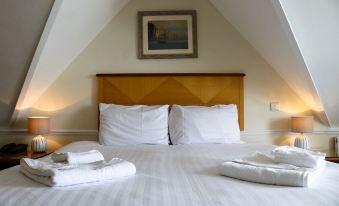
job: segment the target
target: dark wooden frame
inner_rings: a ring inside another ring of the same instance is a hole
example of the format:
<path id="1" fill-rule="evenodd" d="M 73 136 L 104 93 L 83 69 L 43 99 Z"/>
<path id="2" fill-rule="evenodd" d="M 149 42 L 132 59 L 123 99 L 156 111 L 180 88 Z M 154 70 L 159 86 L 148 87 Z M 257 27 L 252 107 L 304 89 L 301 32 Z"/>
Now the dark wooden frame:
<path id="1" fill-rule="evenodd" d="M 197 15 L 195 10 L 182 10 L 178 11 L 142 11 L 138 12 L 138 58 L 141 59 L 163 59 L 182 58 L 196 58 L 198 57 L 197 40 Z M 148 55 L 143 54 L 143 26 L 142 22 L 143 20 L 143 16 L 168 16 L 170 15 L 191 15 L 192 17 L 192 29 L 193 53 L 191 54 L 146 54 Z"/>
<path id="2" fill-rule="evenodd" d="M 54 152 L 49 150 L 48 151 L 40 153 L 35 153 L 31 151 L 27 151 L 22 153 L 16 154 L 6 154 L 0 153 L 0 170 L 1 170 L 18 165 L 20 164 L 20 160 L 23 158 L 27 158 L 36 159 L 44 157 Z"/>

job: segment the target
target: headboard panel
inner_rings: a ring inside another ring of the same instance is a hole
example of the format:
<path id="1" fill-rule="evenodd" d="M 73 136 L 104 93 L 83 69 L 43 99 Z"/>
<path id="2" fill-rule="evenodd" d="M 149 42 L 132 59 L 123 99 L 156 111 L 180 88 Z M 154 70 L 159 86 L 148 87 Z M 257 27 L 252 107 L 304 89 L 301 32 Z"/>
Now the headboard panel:
<path id="1" fill-rule="evenodd" d="M 163 74 L 97 74 L 98 82 L 98 102 L 103 103 L 110 103 L 124 105 L 133 105 L 137 104 L 152 105 L 171 104 L 188 105 L 202 105 L 209 106 L 219 104 L 236 104 L 238 108 L 239 118 L 239 124 L 242 131 L 244 128 L 244 95 L 243 82 L 244 74 L 224 73 L 214 73 L 210 74 L 206 73 L 199 74 L 189 73 L 180 73 L 178 74 L 167 73 Z"/>

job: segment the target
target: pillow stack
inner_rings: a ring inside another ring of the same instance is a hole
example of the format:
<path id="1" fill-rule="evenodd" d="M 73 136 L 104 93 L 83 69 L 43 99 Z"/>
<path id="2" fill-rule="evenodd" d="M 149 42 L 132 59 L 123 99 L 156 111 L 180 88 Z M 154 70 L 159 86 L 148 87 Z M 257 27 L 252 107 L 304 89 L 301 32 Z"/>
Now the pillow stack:
<path id="1" fill-rule="evenodd" d="M 100 121 L 99 142 L 104 145 L 120 145 L 143 144 L 169 144 L 169 134 L 172 144 L 186 144 L 209 143 L 234 143 L 240 141 L 240 131 L 238 123 L 238 114 L 236 105 L 218 105 L 210 107 L 198 106 L 187 106 L 173 105 L 169 115 L 168 113 L 169 105 L 153 106 L 138 105 L 130 106 L 126 106 L 100 103 Z"/>

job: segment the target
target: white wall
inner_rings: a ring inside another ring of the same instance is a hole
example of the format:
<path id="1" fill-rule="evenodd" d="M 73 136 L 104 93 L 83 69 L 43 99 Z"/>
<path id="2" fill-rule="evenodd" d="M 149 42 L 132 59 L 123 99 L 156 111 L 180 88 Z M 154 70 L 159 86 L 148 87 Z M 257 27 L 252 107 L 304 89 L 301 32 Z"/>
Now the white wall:
<path id="1" fill-rule="evenodd" d="M 280 0 L 295 38 L 317 89 L 330 123 L 332 127 L 339 128 L 339 96 L 337 88 L 339 88 L 338 84 L 339 80 L 339 4 L 339 0 L 301 0 L 297 1 L 293 0 Z"/>
<path id="2" fill-rule="evenodd" d="M 70 64 L 97 35 L 128 1 L 126 0 L 100 0 L 96 1 L 90 0 L 56 0 L 51 11 L 47 22 L 31 63 L 22 89 L 15 107 L 15 112 L 12 116 L 12 121 L 15 121 L 17 117 L 21 118 L 25 115 L 26 109 L 32 106 L 45 91 Z"/>
<path id="3" fill-rule="evenodd" d="M 136 0 L 130 2 L 106 27 L 58 78 L 46 91 L 28 112 L 27 115 L 49 115 L 52 119 L 52 130 L 90 132 L 97 129 L 97 88 L 95 73 L 129 73 L 136 72 L 140 73 L 183 72 L 242 72 L 246 74 L 245 81 L 245 129 L 248 133 L 243 136 L 245 140 L 253 142 L 258 141 L 279 144 L 287 141 L 281 132 L 270 134 L 269 130 L 289 130 L 289 119 L 292 114 L 307 113 L 309 109 L 300 99 L 255 50 L 225 19 L 208 0 Z M 175 9 L 196 9 L 198 16 L 198 29 L 199 59 L 137 60 L 137 11 L 148 10 L 173 10 Z M 269 108 L 269 101 L 277 101 L 281 103 L 282 112 L 270 113 Z M 23 117 L 14 127 L 18 128 L 25 128 L 26 121 Z M 268 134 L 262 137 L 262 133 Z"/>
<path id="4" fill-rule="evenodd" d="M 327 117 L 323 113 L 323 108 L 314 85 L 295 40 L 280 4 L 278 0 L 219 0 L 210 0 L 222 14 L 263 57 L 304 101 L 326 125 L 327 123 Z"/>

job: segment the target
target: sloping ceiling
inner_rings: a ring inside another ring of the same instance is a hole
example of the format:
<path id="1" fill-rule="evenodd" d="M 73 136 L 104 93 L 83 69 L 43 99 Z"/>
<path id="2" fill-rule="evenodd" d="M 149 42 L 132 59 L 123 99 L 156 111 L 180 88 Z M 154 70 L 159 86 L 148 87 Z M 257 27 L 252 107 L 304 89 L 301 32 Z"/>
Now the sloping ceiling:
<path id="1" fill-rule="evenodd" d="M 12 122 L 25 113 L 25 109 L 30 107 L 56 79 L 81 52 L 96 36 L 106 25 L 124 6 L 129 1 L 127 0 L 65 0 L 56 0 L 54 4 L 44 30 L 31 64 L 21 92 L 12 117 Z"/>
<path id="2" fill-rule="evenodd" d="M 33 56 L 53 4 L 54 0 L 2 0 L 0 7 L 0 127 L 5 127 L 7 125 L 20 92 L 22 85 L 27 73 L 31 60 Z"/>
<path id="3" fill-rule="evenodd" d="M 336 55 L 339 47 L 334 48 L 338 43 L 338 0 L 325 0 L 320 3 L 315 0 L 255 0 L 209 0 L 218 10 L 247 40 L 285 80 L 289 85 L 319 117 L 325 123 L 329 123 L 335 127 L 339 125 L 339 113 L 336 109 L 339 105 L 339 96 L 334 89 L 339 79 L 338 59 Z M 15 110 L 22 113 L 36 101 L 40 96 L 67 67 L 103 28 L 124 6 L 129 0 L 102 0 L 98 1 L 88 0 L 56 0 L 31 65 Z M 320 28 L 315 31 L 313 21 Z"/>
<path id="4" fill-rule="evenodd" d="M 279 0 L 244 0 L 240 1 L 236 0 L 210 0 L 215 6 L 224 16 L 257 50 L 285 80 L 290 86 L 314 111 L 324 123 L 328 123 L 327 116 L 325 115 L 323 106 L 313 82 L 311 75 L 303 58 L 287 20 L 284 12 L 280 4 Z M 305 1 L 299 1 L 305 4 Z"/>
<path id="5" fill-rule="evenodd" d="M 324 0 L 320 1 L 314 0 L 303 0 L 299 1 L 287 0 L 281 0 L 281 3 L 293 33 L 308 69 L 312 77 L 315 86 L 318 92 L 324 106 L 325 111 L 332 127 L 339 128 L 339 95 L 338 91 L 339 85 L 339 5 L 339 0 Z"/>

